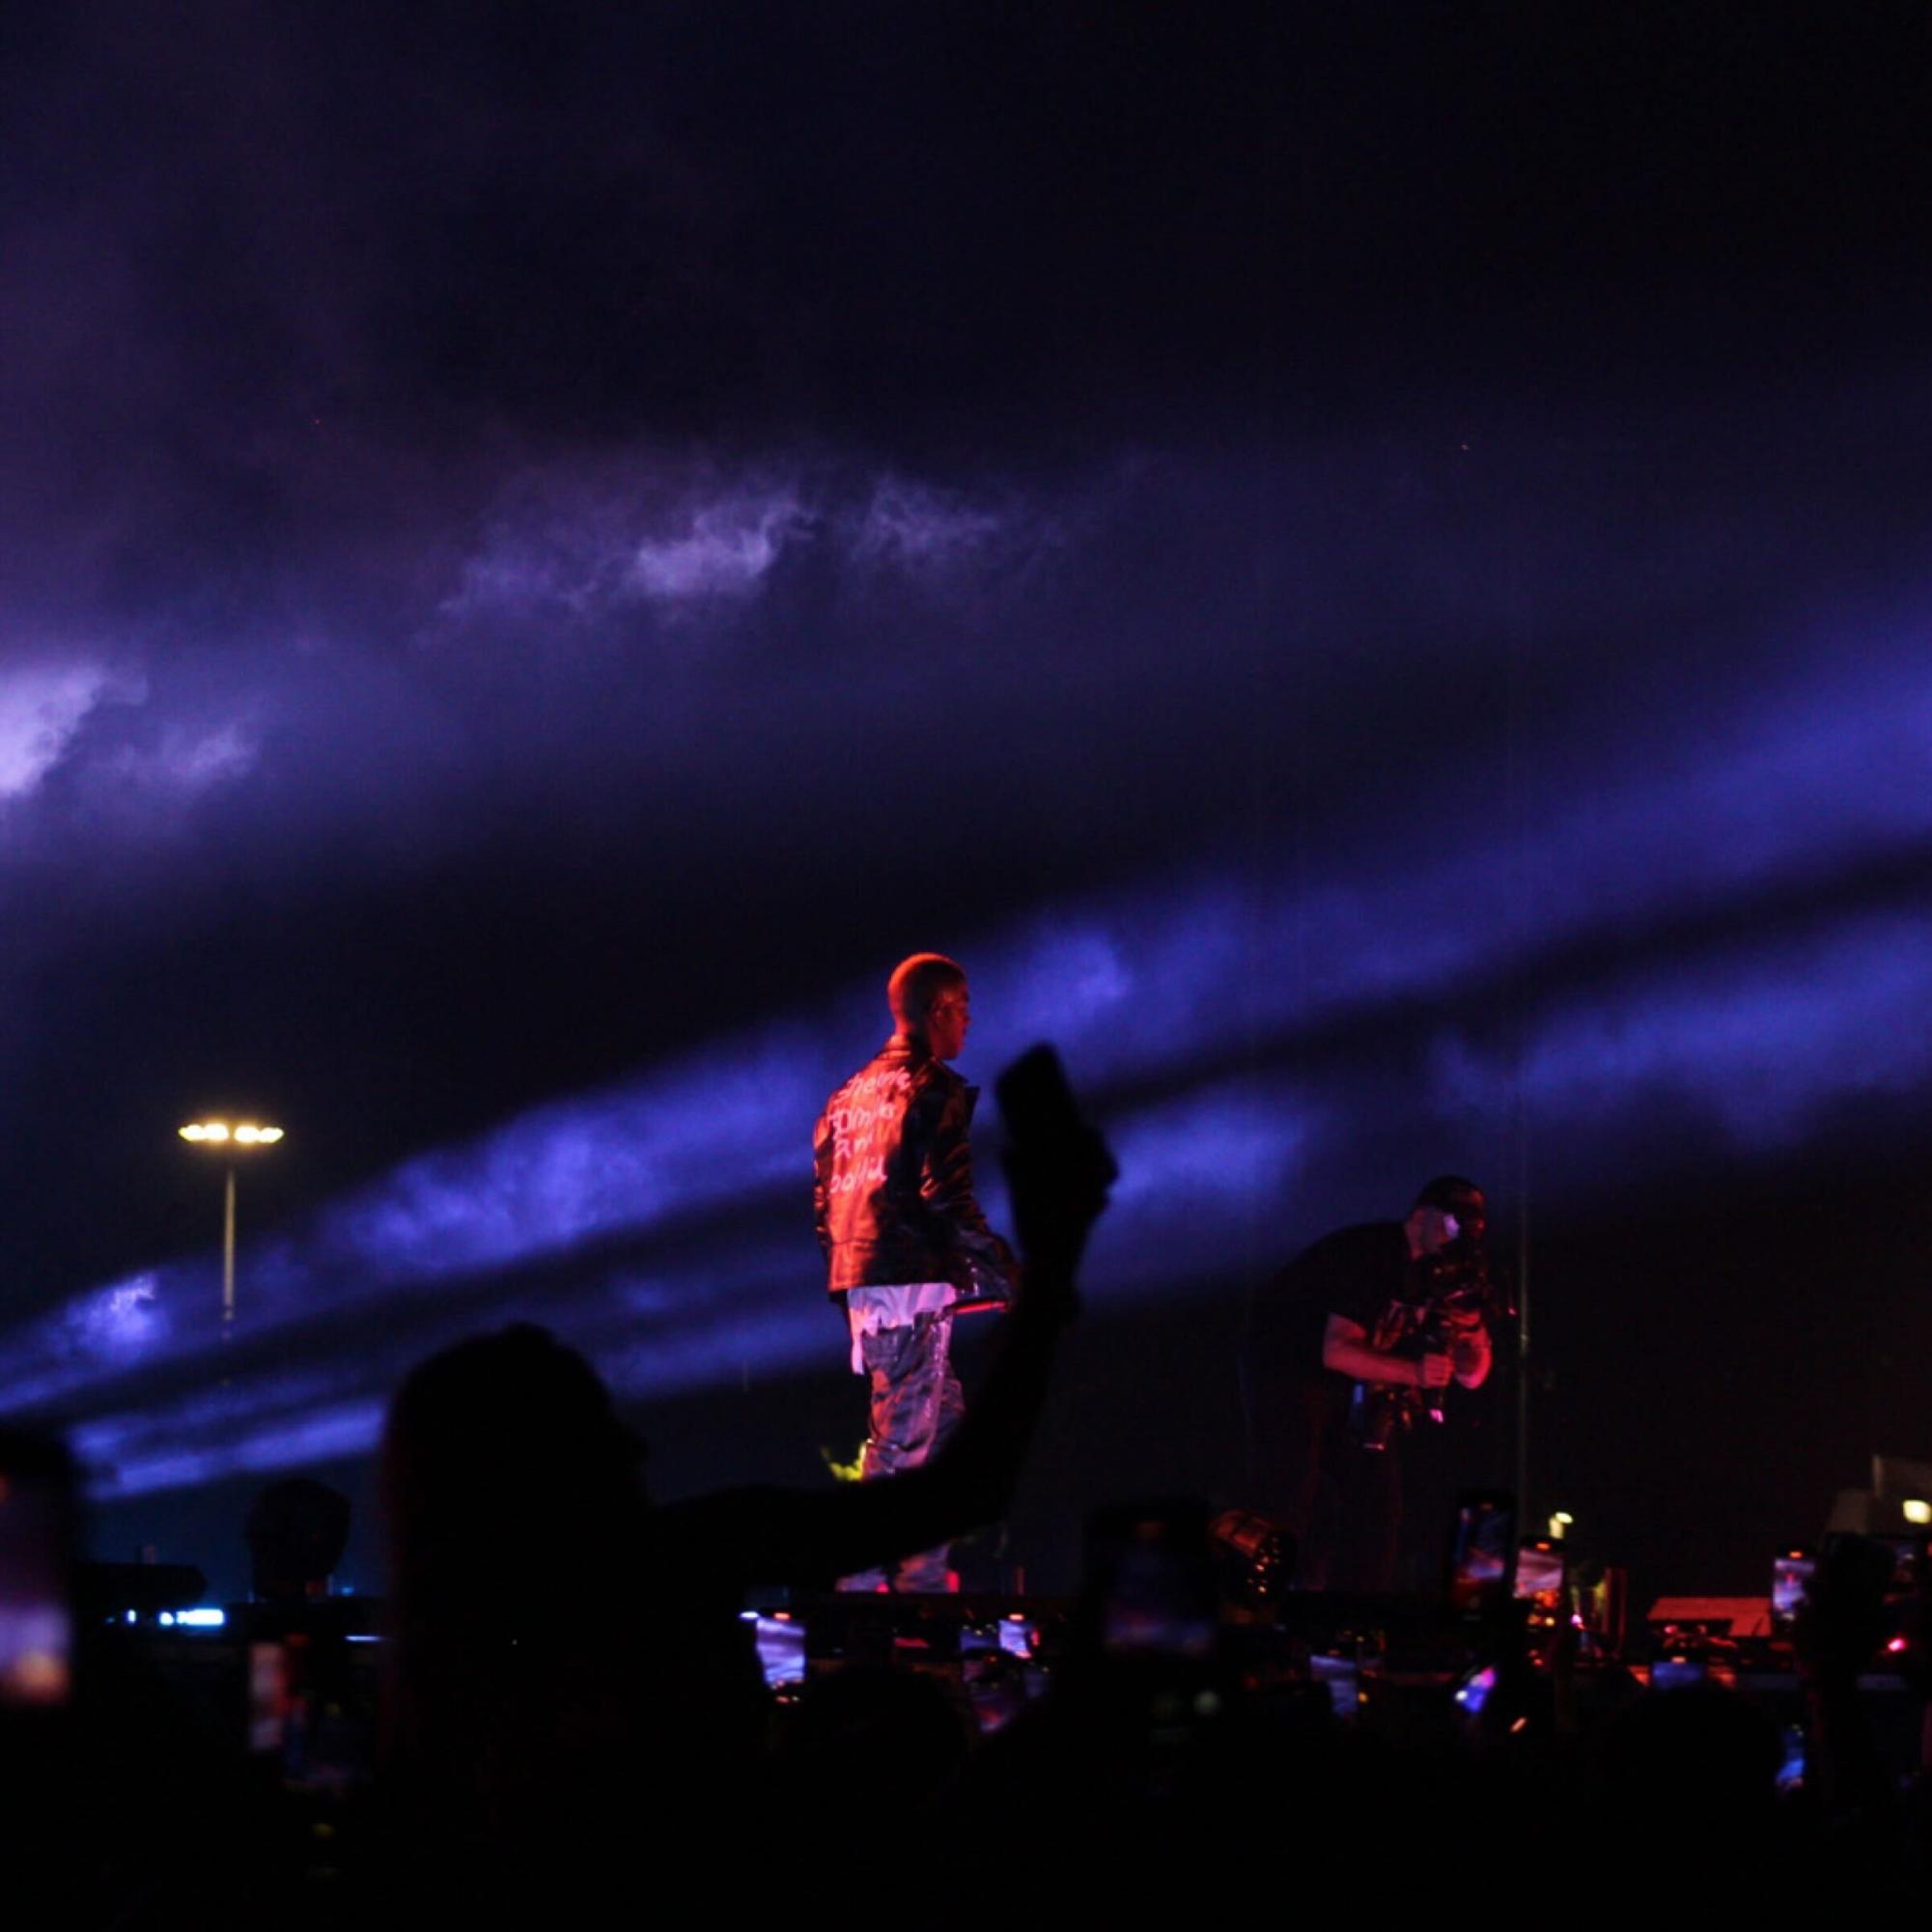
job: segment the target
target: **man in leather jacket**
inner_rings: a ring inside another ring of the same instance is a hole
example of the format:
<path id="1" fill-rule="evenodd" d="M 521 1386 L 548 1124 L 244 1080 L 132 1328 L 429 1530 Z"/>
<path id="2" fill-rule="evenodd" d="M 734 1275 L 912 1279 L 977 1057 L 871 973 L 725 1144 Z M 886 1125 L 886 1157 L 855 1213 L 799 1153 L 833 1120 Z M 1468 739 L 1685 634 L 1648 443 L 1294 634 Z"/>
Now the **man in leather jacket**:
<path id="1" fill-rule="evenodd" d="M 816 1229 L 828 1265 L 827 1290 L 847 1310 L 854 1370 L 870 1381 L 870 1424 L 861 1466 L 866 1479 L 919 1467 L 950 1432 L 963 1413 L 962 1391 L 949 1360 L 952 1321 L 957 1311 L 1003 1302 L 1015 1277 L 1012 1252 L 988 1224 L 974 1195 L 968 1134 L 977 1092 L 946 1065 L 962 1051 L 970 1021 L 968 987 L 962 967 L 939 954 L 910 957 L 893 971 L 886 991 L 895 1029 L 882 1050 L 830 1097 L 814 1132 Z M 948 1582 L 943 1548 L 903 1560 L 893 1581 L 900 1590 L 943 1590 Z M 848 1580 L 850 1587 L 871 1587 L 880 1580 L 869 1576 Z"/>

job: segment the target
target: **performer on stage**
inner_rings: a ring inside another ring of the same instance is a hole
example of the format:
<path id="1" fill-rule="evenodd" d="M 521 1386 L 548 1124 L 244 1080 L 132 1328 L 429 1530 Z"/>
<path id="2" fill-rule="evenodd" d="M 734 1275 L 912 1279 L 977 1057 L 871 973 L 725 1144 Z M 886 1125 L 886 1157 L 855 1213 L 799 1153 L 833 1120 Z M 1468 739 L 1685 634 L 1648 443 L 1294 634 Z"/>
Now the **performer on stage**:
<path id="1" fill-rule="evenodd" d="M 1474 1390 L 1493 1366 L 1484 1195 L 1472 1182 L 1447 1174 L 1426 1184 L 1405 1219 L 1339 1229 L 1303 1251 L 1256 1298 L 1249 1326 L 1246 1370 L 1255 1446 L 1258 1510 L 1289 1525 L 1302 1542 L 1298 1575 L 1309 1586 L 1379 1591 L 1395 1587 L 1403 1555 L 1401 1461 L 1405 1435 L 1443 1415 L 1443 1393 L 1452 1383 Z"/>
<path id="2" fill-rule="evenodd" d="M 886 986 L 894 1031 L 882 1050 L 830 1096 L 815 1132 L 817 1232 L 828 1265 L 828 1291 L 847 1310 L 854 1371 L 870 1379 L 870 1425 L 861 1467 L 866 1480 L 920 1466 L 959 1422 L 964 1399 L 949 1359 L 952 1321 L 962 1306 L 1004 1302 L 1013 1285 L 1016 1265 L 1008 1246 L 992 1231 L 974 1197 L 968 1135 L 977 1092 L 947 1066 L 963 1050 L 971 1018 L 965 970 L 941 954 L 918 954 L 900 963 Z M 939 1548 L 900 1563 L 892 1586 L 908 1592 L 947 1588 L 947 1552 Z M 849 1578 L 846 1587 L 874 1588 L 880 1577 Z"/>

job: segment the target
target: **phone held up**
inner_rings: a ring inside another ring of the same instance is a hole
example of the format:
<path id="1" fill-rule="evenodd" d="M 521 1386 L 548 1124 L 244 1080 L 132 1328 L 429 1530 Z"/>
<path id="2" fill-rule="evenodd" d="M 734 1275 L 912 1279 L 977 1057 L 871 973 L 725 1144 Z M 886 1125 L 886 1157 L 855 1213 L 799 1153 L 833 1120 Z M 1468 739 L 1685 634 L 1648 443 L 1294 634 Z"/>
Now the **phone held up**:
<path id="1" fill-rule="evenodd" d="M 70 1458 L 59 1442 L 15 1431 L 0 1431 L 0 1717 L 14 1719 L 66 1708 L 72 1694 L 73 1614 L 71 1605 L 75 1513 L 75 1477 Z"/>
<path id="2" fill-rule="evenodd" d="M 1517 1555 L 1514 1498 L 1501 1491 L 1472 1491 L 1465 1494 L 1459 1500 L 1451 1530 L 1446 1578 L 1446 1597 L 1449 1610 L 1460 1616 L 1478 1617 L 1494 1612 L 1509 1600 L 1514 1588 Z"/>

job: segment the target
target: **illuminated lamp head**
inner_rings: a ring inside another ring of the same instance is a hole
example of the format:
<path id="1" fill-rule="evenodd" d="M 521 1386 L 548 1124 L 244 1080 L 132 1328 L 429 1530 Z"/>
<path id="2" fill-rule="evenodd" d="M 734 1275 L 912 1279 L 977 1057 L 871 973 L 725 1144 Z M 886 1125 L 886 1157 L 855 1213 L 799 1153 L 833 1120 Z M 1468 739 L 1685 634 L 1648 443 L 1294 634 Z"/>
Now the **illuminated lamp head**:
<path id="1" fill-rule="evenodd" d="M 1435 1176 L 1419 1191 L 1405 1223 L 1413 1252 L 1418 1256 L 1437 1252 L 1458 1239 L 1480 1246 L 1487 1232 L 1487 1211 L 1484 1193 L 1475 1183 L 1456 1174 Z"/>
<path id="2" fill-rule="evenodd" d="M 887 984 L 887 998 L 897 1035 L 922 1041 L 937 1059 L 951 1060 L 963 1050 L 970 1020 L 968 988 L 965 971 L 955 961 L 935 952 L 910 956 L 895 968 Z"/>

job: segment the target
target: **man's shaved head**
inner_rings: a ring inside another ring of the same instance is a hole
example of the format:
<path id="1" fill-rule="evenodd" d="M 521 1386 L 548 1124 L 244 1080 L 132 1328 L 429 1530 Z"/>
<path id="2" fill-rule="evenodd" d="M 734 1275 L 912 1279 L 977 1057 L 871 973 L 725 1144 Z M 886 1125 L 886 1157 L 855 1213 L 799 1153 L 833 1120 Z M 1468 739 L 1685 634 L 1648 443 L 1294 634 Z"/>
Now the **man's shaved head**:
<path id="1" fill-rule="evenodd" d="M 1478 1185 L 1459 1175 L 1443 1174 L 1432 1179 L 1418 1192 L 1414 1203 L 1416 1207 L 1432 1207 L 1461 1216 L 1471 1209 L 1481 1212 L 1487 1206 L 1483 1190 Z"/>
<path id="2" fill-rule="evenodd" d="M 935 953 L 922 953 L 906 958 L 892 972 L 887 987 L 888 1002 L 896 1026 L 923 1034 L 935 1000 L 943 993 L 965 987 L 967 979 L 964 969 L 950 958 Z"/>

